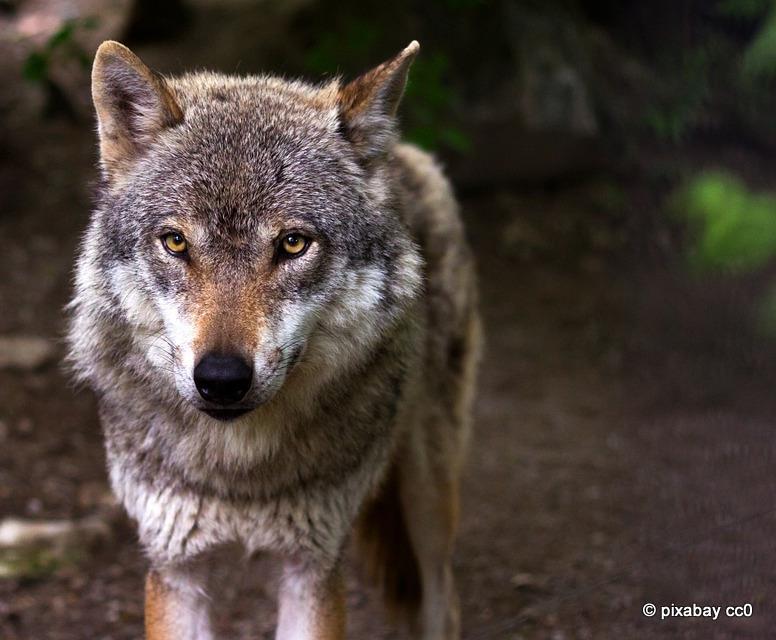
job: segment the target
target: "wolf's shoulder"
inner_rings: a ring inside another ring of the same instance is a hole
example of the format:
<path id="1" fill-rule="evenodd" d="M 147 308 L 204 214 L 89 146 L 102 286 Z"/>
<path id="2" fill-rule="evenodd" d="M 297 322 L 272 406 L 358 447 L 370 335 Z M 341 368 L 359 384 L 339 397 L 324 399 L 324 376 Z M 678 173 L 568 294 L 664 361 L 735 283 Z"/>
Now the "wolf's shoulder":
<path id="1" fill-rule="evenodd" d="M 457 206 L 452 187 L 441 166 L 431 154 L 410 143 L 399 143 L 394 148 L 394 167 L 401 199 L 411 213 L 435 213 L 439 215 L 451 215 L 457 213 Z"/>
<path id="2" fill-rule="evenodd" d="M 466 239 L 465 229 L 451 183 L 434 156 L 410 144 L 398 144 L 394 149 L 393 164 L 400 214 L 420 249 L 425 265 L 425 282 L 430 316 L 433 320 L 439 343 L 444 341 L 444 336 L 461 331 L 460 326 L 471 313 L 476 301 L 474 263 L 472 253 Z"/>
<path id="3" fill-rule="evenodd" d="M 411 144 L 403 143 L 395 145 L 393 157 L 393 169 L 400 213 L 422 250 L 427 263 L 432 263 L 452 254 L 464 254 L 468 252 L 466 245 L 464 230 L 457 201 L 450 181 L 446 176 L 440 164 L 431 154 Z"/>

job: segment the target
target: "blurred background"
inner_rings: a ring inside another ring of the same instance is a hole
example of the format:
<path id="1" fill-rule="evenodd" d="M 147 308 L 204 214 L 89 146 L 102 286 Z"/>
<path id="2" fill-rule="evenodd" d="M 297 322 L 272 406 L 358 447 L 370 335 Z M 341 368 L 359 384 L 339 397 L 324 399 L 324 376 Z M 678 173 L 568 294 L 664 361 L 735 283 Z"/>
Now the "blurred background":
<path id="1" fill-rule="evenodd" d="M 65 304 L 69 296 L 75 248 L 90 209 L 97 153 L 88 77 L 93 53 L 103 39 L 119 39 L 165 75 L 205 68 L 240 74 L 274 72 L 318 81 L 339 73 L 350 77 L 379 63 L 417 37 L 422 45 L 400 114 L 405 137 L 436 154 L 453 179 L 478 262 L 487 339 L 456 561 L 466 639 L 765 638 L 776 624 L 776 341 L 776 5 L 770 0 L 510 0 L 339 0 L 0 0 L 0 638 L 136 638 L 142 635 L 142 583 L 145 564 L 133 528 L 110 498 L 94 400 L 71 385 L 60 364 Z M 259 568 L 224 585 L 228 603 L 214 612 L 220 638 L 272 638 L 275 605 Z M 358 583 L 354 569 L 348 585 L 349 638 L 404 638 L 382 613 L 376 593 Z M 752 605 L 751 617 L 659 620 L 661 605 Z M 656 619 L 642 615 L 645 602 L 659 607 Z"/>

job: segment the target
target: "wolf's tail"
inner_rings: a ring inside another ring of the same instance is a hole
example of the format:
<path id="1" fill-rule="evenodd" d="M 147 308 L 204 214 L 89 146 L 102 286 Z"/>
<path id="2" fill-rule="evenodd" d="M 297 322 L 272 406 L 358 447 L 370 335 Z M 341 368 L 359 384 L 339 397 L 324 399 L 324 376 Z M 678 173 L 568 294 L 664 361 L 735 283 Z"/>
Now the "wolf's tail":
<path id="1" fill-rule="evenodd" d="M 395 462 L 375 498 L 366 507 L 360 517 L 356 531 L 357 550 L 369 578 L 382 588 L 387 607 L 392 614 L 407 621 L 411 626 L 416 622 L 422 599 L 422 587 L 418 561 L 410 539 L 405 516 L 401 503 L 399 488 L 399 478 Z"/>

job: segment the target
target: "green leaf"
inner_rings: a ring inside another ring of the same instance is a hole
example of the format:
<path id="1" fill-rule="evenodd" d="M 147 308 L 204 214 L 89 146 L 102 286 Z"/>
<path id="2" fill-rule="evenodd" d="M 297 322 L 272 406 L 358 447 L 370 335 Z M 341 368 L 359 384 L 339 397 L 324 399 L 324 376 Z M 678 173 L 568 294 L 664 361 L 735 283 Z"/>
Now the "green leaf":
<path id="1" fill-rule="evenodd" d="M 696 241 L 690 256 L 693 265 L 700 270 L 727 270 L 743 272 L 758 269 L 769 263 L 776 255 L 776 195 L 771 193 L 753 193 L 734 177 L 723 173 L 709 173 L 695 179 L 679 193 L 675 205 L 680 214 L 687 218 L 696 231 Z"/>
<path id="2" fill-rule="evenodd" d="M 49 39 L 46 44 L 46 48 L 51 51 L 68 42 L 73 38 L 75 27 L 75 22 L 68 20 L 62 24 L 62 25 Z"/>
<path id="3" fill-rule="evenodd" d="M 742 67 L 745 77 L 752 79 L 773 77 L 776 73 L 776 9 L 773 9 L 752 42 L 744 53 Z"/>
<path id="4" fill-rule="evenodd" d="M 29 54 L 24 63 L 22 71 L 23 75 L 27 80 L 35 82 L 41 82 L 46 78 L 48 69 L 48 56 L 40 52 L 33 52 Z"/>
<path id="5" fill-rule="evenodd" d="M 444 144 L 456 151 L 463 153 L 468 152 L 471 148 L 471 141 L 461 130 L 451 127 L 441 130 L 441 138 Z"/>
<path id="6" fill-rule="evenodd" d="M 414 127 L 407 132 L 405 136 L 407 140 L 426 150 L 431 151 L 435 150 L 438 146 L 438 135 L 434 129 L 427 127 Z"/>
<path id="7" fill-rule="evenodd" d="M 99 26 L 100 22 L 99 18 L 96 16 L 89 16 L 84 18 L 81 23 L 82 27 L 88 30 L 94 30 Z"/>

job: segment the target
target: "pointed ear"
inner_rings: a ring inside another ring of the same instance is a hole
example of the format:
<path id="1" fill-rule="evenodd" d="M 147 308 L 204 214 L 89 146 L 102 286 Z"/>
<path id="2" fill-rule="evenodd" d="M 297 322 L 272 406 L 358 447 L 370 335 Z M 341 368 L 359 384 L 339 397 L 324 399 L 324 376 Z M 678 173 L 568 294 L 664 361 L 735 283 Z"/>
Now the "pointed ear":
<path id="1" fill-rule="evenodd" d="M 420 48 L 418 41 L 413 41 L 396 56 L 347 84 L 339 90 L 338 101 L 344 133 L 364 158 L 369 159 L 385 151 L 396 137 L 396 127 L 395 116 L 405 88 L 409 69 Z"/>
<path id="2" fill-rule="evenodd" d="M 162 129 L 179 124 L 183 119 L 183 113 L 163 78 L 149 68 L 125 46 L 113 41 L 102 42 L 96 53 L 92 73 L 92 96 L 97 114 L 101 161 L 104 172 L 109 180 L 115 180 L 144 149 Z"/>

